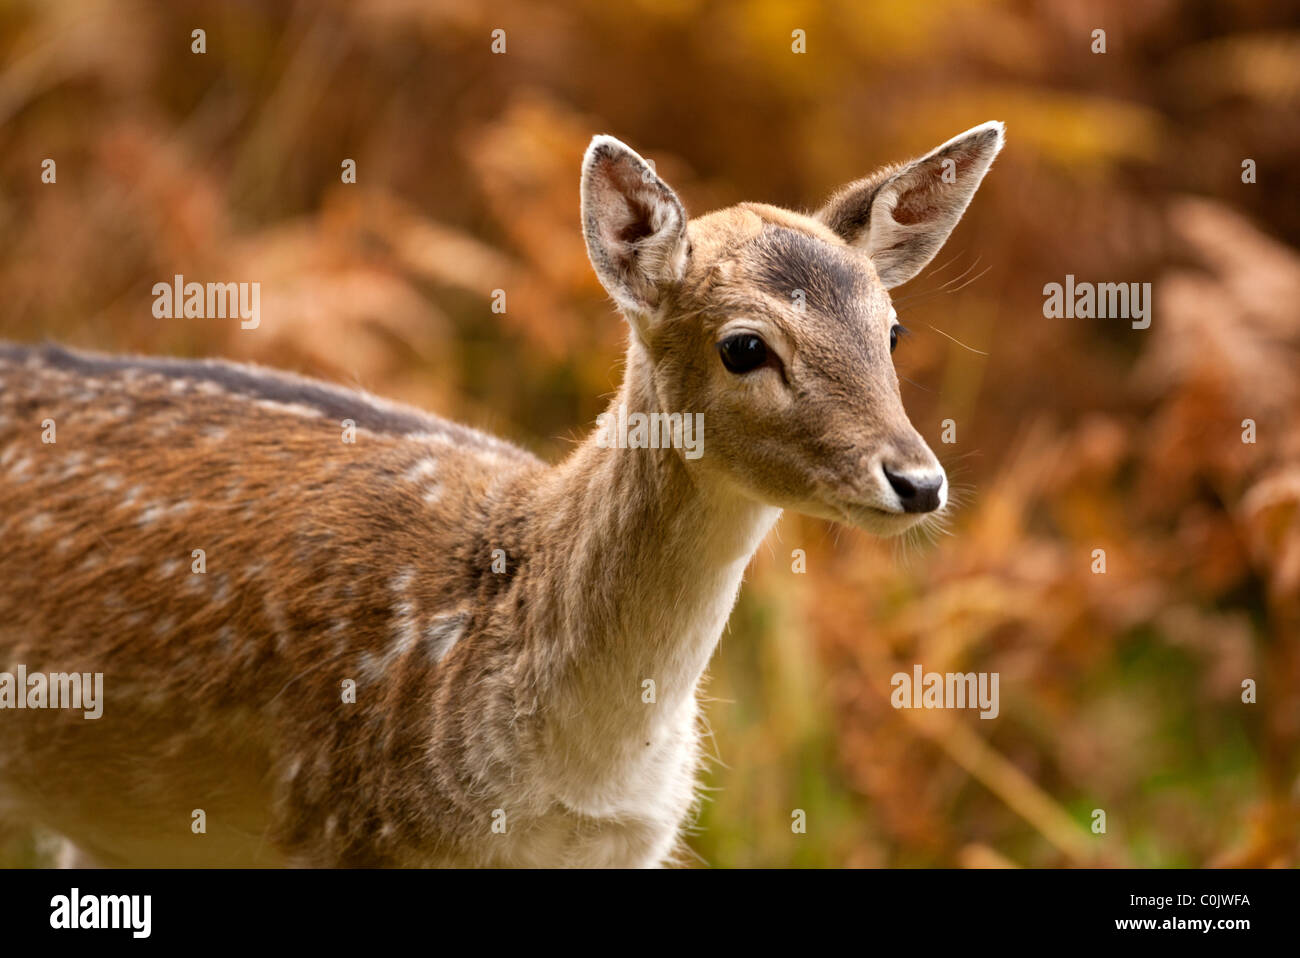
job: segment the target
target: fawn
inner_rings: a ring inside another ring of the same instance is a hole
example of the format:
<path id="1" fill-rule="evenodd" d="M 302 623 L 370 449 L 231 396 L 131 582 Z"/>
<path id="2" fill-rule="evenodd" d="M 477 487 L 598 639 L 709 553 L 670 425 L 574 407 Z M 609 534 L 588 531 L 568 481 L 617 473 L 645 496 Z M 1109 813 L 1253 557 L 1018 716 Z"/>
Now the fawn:
<path id="1" fill-rule="evenodd" d="M 1004 142 L 1001 123 L 984 123 L 912 161 L 847 185 L 813 216 L 750 202 L 689 220 L 680 199 L 638 154 L 611 136 L 594 137 L 582 163 L 581 218 L 591 263 L 630 325 L 625 378 L 610 410 L 702 416 L 701 454 L 685 455 L 679 444 L 588 440 L 555 466 L 489 436 L 362 393 L 245 364 L 99 356 L 52 347 L 0 346 L 0 819 L 49 829 L 66 839 L 70 862 L 143 865 L 642 866 L 673 862 L 694 803 L 699 750 L 697 687 L 732 608 L 749 558 L 785 508 L 891 536 L 946 506 L 946 475 L 904 413 L 891 357 L 898 329 L 887 290 L 917 275 L 946 240 Z M 103 675 L 99 718 L 41 701 L 72 673 Z"/>

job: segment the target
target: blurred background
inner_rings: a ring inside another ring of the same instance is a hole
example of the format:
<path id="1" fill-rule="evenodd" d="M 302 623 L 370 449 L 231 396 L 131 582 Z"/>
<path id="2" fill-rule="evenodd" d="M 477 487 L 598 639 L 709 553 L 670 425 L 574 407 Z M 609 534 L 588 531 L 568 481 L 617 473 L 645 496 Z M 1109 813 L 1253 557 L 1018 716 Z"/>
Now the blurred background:
<path id="1" fill-rule="evenodd" d="M 498 433 L 552 460 L 590 429 L 618 382 L 625 329 L 587 265 L 578 222 L 578 162 L 592 133 L 614 133 L 650 158 L 695 214 L 748 199 L 813 210 L 838 185 L 923 151 L 986 119 L 1005 120 L 1009 143 L 953 237 L 926 273 L 893 294 L 908 336 L 896 353 L 907 410 L 948 467 L 962 501 L 945 536 L 908 547 L 788 514 L 757 556 L 706 686 L 712 764 L 691 850 L 707 866 L 1297 865 L 1300 850 L 1300 17 L 1294 4 L 1243 2 L 814 2 L 365 0 L 181 2 L 0 1 L 0 338 L 105 350 L 252 360 L 365 388 Z M 932 671 L 998 671 L 1002 714 L 893 710 L 889 677 L 917 663 Z M 151 286 L 178 273 L 197 281 L 260 281 L 261 327 L 244 332 L 236 320 L 155 319 Z M 1043 286 L 1069 274 L 1084 282 L 1152 282 L 1155 302 L 1149 330 L 1119 320 L 1043 318 Z M 22 834 L 0 844 L 0 864 L 41 863 L 43 844 Z M 491 312 L 492 290 L 507 290 L 507 312 Z M 56 183 L 41 183 L 43 159 L 56 160 Z M 1106 574 L 1093 574 L 1093 549 L 1106 550 Z M 192 30 L 206 31 L 206 53 L 192 53 Z M 342 183 L 343 160 L 356 161 L 356 184 Z M 1257 702 L 1242 703 L 1245 679 L 1257 682 Z M 955 423 L 956 443 L 939 442 L 945 419 Z M 1094 808 L 1106 811 L 1106 833 L 1093 833 Z M 1256 443 L 1243 443 L 1243 419 L 1256 422 Z M 791 830 L 794 809 L 806 812 L 806 833 Z"/>

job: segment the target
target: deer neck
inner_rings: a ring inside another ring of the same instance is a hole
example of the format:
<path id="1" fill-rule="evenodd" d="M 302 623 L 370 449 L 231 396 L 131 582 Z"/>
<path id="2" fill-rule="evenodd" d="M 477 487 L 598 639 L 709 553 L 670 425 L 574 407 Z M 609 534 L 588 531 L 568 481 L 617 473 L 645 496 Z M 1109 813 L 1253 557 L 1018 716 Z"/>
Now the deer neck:
<path id="1" fill-rule="evenodd" d="M 536 539 L 547 581 L 531 583 L 546 594 L 537 595 L 529 634 L 546 647 L 535 650 L 548 664 L 538 674 L 555 735 L 609 769 L 619 756 L 636 755 L 671 728 L 694 722 L 696 689 L 733 606 L 747 562 L 780 513 L 727 488 L 687 462 L 681 449 L 619 448 L 595 434 L 551 472 L 533 509 L 541 533 Z M 626 377 L 608 412 L 688 412 L 661 409 L 653 387 L 648 361 L 635 344 L 629 351 Z M 707 427 L 702 441 L 703 459 L 708 457 Z"/>

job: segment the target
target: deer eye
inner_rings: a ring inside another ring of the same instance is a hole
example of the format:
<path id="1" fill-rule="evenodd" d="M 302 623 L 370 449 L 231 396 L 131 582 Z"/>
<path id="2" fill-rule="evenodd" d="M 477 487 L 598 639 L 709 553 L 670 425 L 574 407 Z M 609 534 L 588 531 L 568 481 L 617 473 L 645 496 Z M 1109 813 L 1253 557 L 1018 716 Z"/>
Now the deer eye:
<path id="1" fill-rule="evenodd" d="M 899 336 L 907 334 L 908 332 L 907 328 L 899 324 L 894 324 L 890 330 L 890 350 L 891 354 L 895 351 Z"/>
<path id="2" fill-rule="evenodd" d="M 760 337 L 751 333 L 742 333 L 727 337 L 718 346 L 722 361 L 727 370 L 735 374 L 742 374 L 753 370 L 764 364 L 768 358 L 768 351 L 766 345 Z"/>

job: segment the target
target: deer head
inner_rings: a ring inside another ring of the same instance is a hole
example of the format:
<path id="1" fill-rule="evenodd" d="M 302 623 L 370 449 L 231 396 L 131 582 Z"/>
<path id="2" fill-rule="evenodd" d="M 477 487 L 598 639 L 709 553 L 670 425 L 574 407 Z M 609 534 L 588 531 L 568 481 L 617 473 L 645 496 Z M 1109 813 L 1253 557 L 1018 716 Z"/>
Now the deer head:
<path id="1" fill-rule="evenodd" d="M 948 493 L 945 471 L 904 412 L 892 356 L 900 327 L 888 291 L 912 278 L 933 258 L 957 223 L 1003 143 L 1003 125 L 992 121 L 963 133 L 917 160 L 883 169 L 840 190 L 813 216 L 749 202 L 690 220 L 680 199 L 637 153 L 613 137 L 597 136 L 587 150 L 582 171 L 582 219 L 593 269 L 632 326 L 628 373 L 648 377 L 651 412 L 703 413 L 707 436 L 704 455 L 687 466 L 701 482 L 721 483 L 760 503 L 854 524 L 881 535 L 897 534 L 946 506 Z"/>

